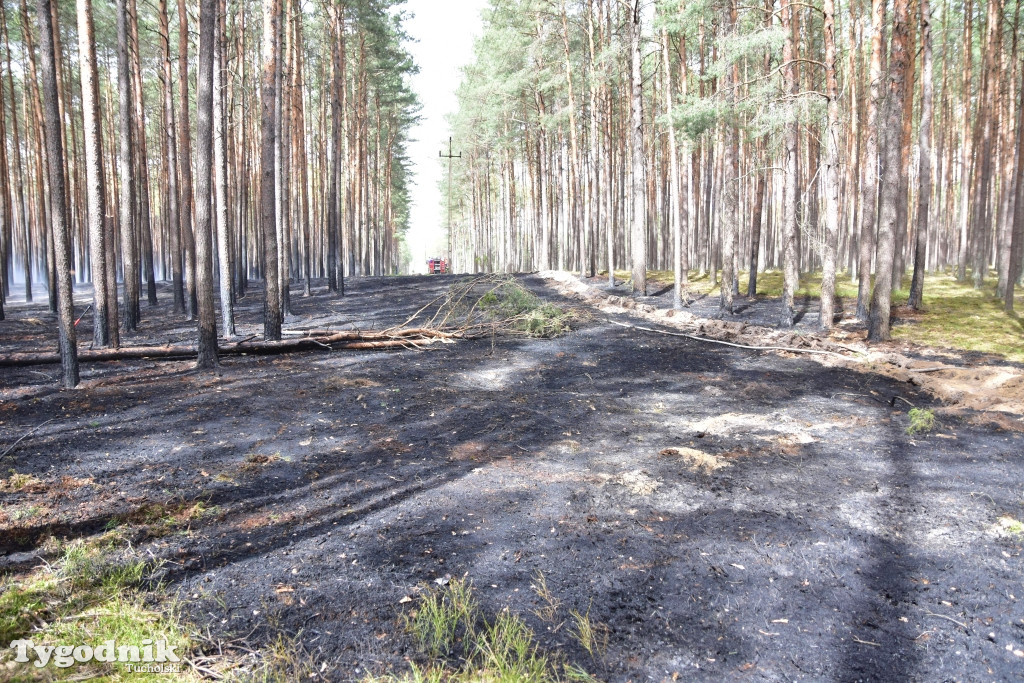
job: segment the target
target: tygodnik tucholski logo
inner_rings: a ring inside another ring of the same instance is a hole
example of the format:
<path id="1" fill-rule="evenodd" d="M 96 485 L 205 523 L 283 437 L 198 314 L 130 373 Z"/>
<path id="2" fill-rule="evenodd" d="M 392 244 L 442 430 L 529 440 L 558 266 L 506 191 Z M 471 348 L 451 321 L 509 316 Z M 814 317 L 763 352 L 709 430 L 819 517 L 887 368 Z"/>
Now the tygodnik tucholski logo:
<path id="1" fill-rule="evenodd" d="M 27 663 L 34 660 L 34 666 L 41 669 L 52 663 L 56 668 L 68 668 L 78 663 L 99 662 L 123 664 L 125 671 L 136 673 L 181 673 L 180 657 L 174 652 L 178 646 L 168 644 L 163 640 L 143 639 L 140 645 L 117 644 L 114 640 L 106 640 L 95 647 L 88 645 L 35 645 L 32 640 L 21 639 L 11 642 L 10 647 L 16 651 L 14 662 Z"/>

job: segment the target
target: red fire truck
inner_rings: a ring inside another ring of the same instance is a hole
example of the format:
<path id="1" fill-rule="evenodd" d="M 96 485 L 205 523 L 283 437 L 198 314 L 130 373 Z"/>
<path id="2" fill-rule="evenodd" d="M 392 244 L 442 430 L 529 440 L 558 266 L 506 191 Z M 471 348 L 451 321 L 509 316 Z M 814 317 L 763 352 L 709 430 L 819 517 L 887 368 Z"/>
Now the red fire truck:
<path id="1" fill-rule="evenodd" d="M 446 259 L 436 258 L 428 258 L 428 274 L 444 274 L 448 273 L 448 263 Z"/>

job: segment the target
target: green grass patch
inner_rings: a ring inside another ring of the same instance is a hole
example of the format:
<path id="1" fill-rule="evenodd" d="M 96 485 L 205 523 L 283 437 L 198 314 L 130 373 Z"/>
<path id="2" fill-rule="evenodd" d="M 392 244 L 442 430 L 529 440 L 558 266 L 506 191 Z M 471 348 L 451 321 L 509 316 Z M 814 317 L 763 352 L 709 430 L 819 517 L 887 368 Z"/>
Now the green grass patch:
<path id="1" fill-rule="evenodd" d="M 148 681 L 200 681 L 211 677 L 231 681 L 279 683 L 311 679 L 322 672 L 296 638 L 279 635 L 262 649 L 217 643 L 185 619 L 173 595 L 154 576 L 161 564 L 135 550 L 127 540 L 128 526 L 120 526 L 98 536 L 65 543 L 52 539 L 39 550 L 44 556 L 56 558 L 29 571 L 0 578 L 0 680 L 16 682 L 45 682 L 61 680 Z M 176 674 L 127 671 L 124 662 L 69 662 L 67 667 L 56 667 L 57 650 L 45 667 L 36 667 L 36 654 L 28 649 L 29 663 L 15 662 L 17 652 L 8 645 L 20 639 L 32 640 L 33 646 L 99 646 L 112 639 L 115 646 L 138 647 L 144 653 L 148 644 L 156 655 L 156 642 L 164 641 L 180 660 Z M 140 514 L 154 524 L 187 522 L 217 511 L 202 504 L 175 506 L 173 515 L 149 509 Z"/>
<path id="2" fill-rule="evenodd" d="M 925 345 L 997 354 L 1011 361 L 1024 362 L 1024 325 L 1019 314 L 1005 312 L 1002 300 L 996 298 L 994 284 L 975 290 L 971 284 L 958 282 L 952 274 L 937 274 L 926 277 L 923 301 L 924 311 L 919 315 L 909 316 L 907 322 L 893 327 L 893 338 Z M 901 290 L 896 301 L 905 303 L 907 294 Z M 1016 297 L 1024 297 L 1024 289 L 1018 287 Z"/>
<path id="3" fill-rule="evenodd" d="M 995 274 L 988 280 L 989 284 L 981 289 L 974 289 L 970 282 L 960 282 L 950 273 L 934 273 L 925 276 L 923 311 L 899 310 L 893 313 L 902 320 L 892 328 L 893 339 L 932 347 L 997 354 L 1012 362 L 1024 362 L 1024 321 L 1018 313 L 1005 313 L 1002 300 L 995 297 Z M 757 295 L 769 297 L 781 297 L 784 283 L 781 271 L 767 271 L 758 274 Z M 847 316 L 854 312 L 857 294 L 857 283 L 852 281 L 848 273 L 840 273 L 836 279 L 836 295 L 843 301 Z M 691 297 L 718 292 L 720 284 L 711 282 L 709 276 L 693 271 L 687 289 Z M 802 275 L 796 296 L 818 298 L 820 294 L 821 272 Z M 674 277 L 671 271 L 648 271 L 649 289 L 673 285 Z M 910 280 L 909 275 L 892 297 L 894 305 L 905 306 L 909 296 Z M 740 292 L 746 296 L 747 272 L 739 275 Z M 616 271 L 616 277 L 628 281 L 631 276 L 629 271 Z M 1017 287 L 1017 300 L 1024 300 L 1024 288 Z"/>
<path id="4" fill-rule="evenodd" d="M 561 655 L 543 652 L 536 640 L 535 634 L 522 617 L 505 608 L 491 619 L 485 617 L 474 595 L 471 583 L 463 579 L 454 579 L 442 588 L 429 588 L 412 611 L 404 617 L 406 628 L 428 660 L 423 666 L 412 663 L 410 673 L 365 678 L 363 683 L 474 683 L 484 681 L 491 683 L 555 683 L 561 681 L 589 681 L 593 680 L 583 669 L 567 663 Z"/>
<path id="5" fill-rule="evenodd" d="M 46 667 L 36 668 L 34 655 L 30 651 L 28 663 L 14 663 L 15 651 L 6 647 L 13 640 L 28 639 L 35 645 L 97 646 L 110 639 L 119 645 L 140 646 L 161 640 L 177 648 L 176 654 L 183 658 L 192 648 L 186 627 L 176 615 L 172 604 L 158 600 L 143 584 L 158 565 L 134 555 L 115 530 L 90 541 L 78 540 L 61 548 L 59 559 L 22 575 L 7 577 L 0 586 L 0 642 L 6 646 L 0 651 L 0 670 L 11 681 L 43 681 L 100 677 L 110 681 L 168 680 L 163 674 L 127 673 L 122 664 L 115 662 L 75 663 L 66 668 L 57 668 L 53 659 Z M 176 680 L 198 680 L 198 676 L 189 673 L 189 668 L 183 664 Z"/>

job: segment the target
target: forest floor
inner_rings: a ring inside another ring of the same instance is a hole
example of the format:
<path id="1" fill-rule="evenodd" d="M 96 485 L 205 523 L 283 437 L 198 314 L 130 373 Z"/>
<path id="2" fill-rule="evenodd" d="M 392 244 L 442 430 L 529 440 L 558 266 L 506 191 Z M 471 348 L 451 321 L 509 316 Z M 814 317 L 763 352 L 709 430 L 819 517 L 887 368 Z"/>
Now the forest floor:
<path id="1" fill-rule="evenodd" d="M 751 350 L 625 327 L 654 325 L 656 297 L 645 312 L 604 301 L 597 282 L 584 303 L 563 283 L 531 275 L 519 280 L 544 300 L 584 310 L 570 334 L 552 340 L 499 337 L 432 346 L 428 351 L 342 351 L 225 358 L 218 374 L 197 373 L 189 361 L 130 361 L 84 364 L 80 389 L 59 391 L 54 365 L 2 369 L 0 384 L 0 633 L 17 634 L 3 608 L 31 573 L 57 565 L 66 548 L 116 533 L 133 555 L 150 559 L 161 591 L 179 597 L 175 610 L 197 629 L 193 658 L 216 670 L 218 650 L 238 653 L 301 645 L 301 660 L 322 680 L 362 680 L 369 674 L 402 674 L 427 661 L 404 626 L 425 595 L 465 576 L 487 621 L 516 614 L 534 631 L 539 652 L 563 668 L 569 663 L 601 680 L 1015 680 L 1024 670 L 1024 494 L 1020 419 L 1009 412 L 944 411 L 939 398 L 897 375 L 828 362 L 808 354 Z M 344 298 L 293 291 L 294 314 L 284 327 L 382 328 L 400 323 L 460 277 L 353 278 Z M 54 344 L 54 326 L 44 306 L 10 303 L 0 330 L 2 351 L 46 349 Z M 143 309 L 143 329 L 124 344 L 193 340 L 194 327 L 161 306 Z M 240 336 L 260 334 L 261 294 L 254 288 L 239 307 Z M 778 301 L 761 299 L 745 304 L 751 321 L 764 326 Z M 909 433 L 911 406 L 939 418 L 931 428 Z M 946 354 L 942 360 L 970 370 L 980 359 Z M 931 359 L 924 349 L 899 348 L 909 357 Z M 44 618 L 25 622 L 45 632 Z M 79 334 L 90 337 L 88 316 Z"/>

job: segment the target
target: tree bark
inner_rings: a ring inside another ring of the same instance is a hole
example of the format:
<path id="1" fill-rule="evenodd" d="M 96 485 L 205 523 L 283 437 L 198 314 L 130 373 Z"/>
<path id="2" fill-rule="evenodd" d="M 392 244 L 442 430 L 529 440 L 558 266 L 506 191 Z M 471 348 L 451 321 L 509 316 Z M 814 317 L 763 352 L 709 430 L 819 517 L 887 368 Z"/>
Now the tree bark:
<path id="1" fill-rule="evenodd" d="M 224 336 L 228 338 L 235 336 L 233 276 L 233 256 L 228 215 L 227 166 L 227 143 L 224 76 L 227 72 L 225 61 L 226 46 L 224 16 L 222 11 L 217 11 L 214 51 L 213 79 L 213 139 L 216 216 L 216 230 L 219 259 L 219 293 L 223 332 Z M 218 10 L 224 9 L 223 0 L 218 0 Z"/>
<path id="2" fill-rule="evenodd" d="M 158 304 L 155 275 L 150 198 L 150 192 L 144 97 L 144 87 L 138 31 L 138 17 L 136 0 L 129 0 L 129 27 L 132 50 L 133 98 L 135 122 L 136 164 L 138 171 L 138 183 L 136 188 L 138 199 L 139 219 L 136 232 L 142 258 L 142 268 L 147 284 L 147 299 L 150 307 Z"/>
<path id="3" fill-rule="evenodd" d="M 30 230 L 29 217 L 30 209 L 24 190 L 24 176 L 19 129 L 14 86 L 13 73 L 11 67 L 11 53 L 5 6 L 0 2 L 0 25 L 2 23 L 7 71 L 7 80 L 9 89 L 11 106 L 11 124 L 13 159 L 15 171 L 13 175 L 14 181 L 14 200 L 18 212 L 20 227 L 23 237 L 23 259 L 25 290 L 25 302 L 32 302 L 32 238 Z"/>
<path id="4" fill-rule="evenodd" d="M 973 45 L 972 39 L 973 19 L 973 0 L 965 0 L 964 21 L 964 32 L 961 95 L 962 134 L 960 149 L 960 199 L 959 232 L 957 264 L 957 279 L 963 283 L 967 278 L 967 263 L 969 256 L 969 235 L 971 196 L 971 179 L 974 160 L 973 149 L 973 139 L 971 133 L 970 117 L 972 98 L 971 88 Z"/>
<path id="5" fill-rule="evenodd" d="M 93 345 L 102 348 L 113 344 L 108 323 L 108 300 L 106 250 L 106 208 L 102 154 L 102 129 L 99 102 L 99 92 L 91 0 L 78 0 L 77 7 L 80 70 L 81 76 L 87 203 L 87 219 L 90 247 L 90 266 L 94 291 L 93 302 Z"/>
<path id="6" fill-rule="evenodd" d="M 870 67 L 870 94 L 867 104 L 867 118 L 865 127 L 864 176 L 860 197 L 861 213 L 861 222 L 859 248 L 857 318 L 867 321 L 872 279 L 872 261 L 875 250 L 875 236 L 878 212 L 879 110 L 882 103 L 882 44 L 885 21 L 886 5 L 885 0 L 872 0 L 872 33 Z"/>
<path id="7" fill-rule="evenodd" d="M 906 69 L 907 61 L 910 57 L 908 51 L 908 0 L 895 0 L 893 24 L 887 74 L 885 80 L 885 114 L 882 132 L 884 138 L 877 255 L 877 271 L 869 315 L 868 340 L 873 341 L 888 341 L 891 336 L 890 328 L 892 283 L 894 263 L 895 231 L 898 225 L 899 177 L 902 166 L 902 140 Z"/>
<path id="8" fill-rule="evenodd" d="M 179 25 L 178 48 L 178 64 L 179 106 L 178 127 L 178 169 L 180 177 L 180 190 L 179 215 L 181 227 L 181 238 L 185 267 L 186 293 L 186 314 L 189 321 L 196 318 L 197 296 L 195 239 L 193 221 L 194 194 L 191 157 L 192 151 L 189 101 L 188 48 L 189 39 L 188 18 L 186 7 L 186 0 L 178 0 L 177 4 Z"/>
<path id="9" fill-rule="evenodd" d="M 139 322 L 139 275 L 136 240 L 136 193 L 133 136 L 134 118 L 129 49 L 128 26 L 129 17 L 126 0 L 118 0 L 118 87 L 120 91 L 119 106 L 119 135 L 120 215 L 121 255 L 123 267 L 124 313 L 124 329 L 128 332 L 136 332 Z"/>
<path id="10" fill-rule="evenodd" d="M 262 0 L 263 20 L 262 58 L 263 64 L 261 87 L 261 156 L 260 179 L 260 215 L 263 239 L 263 265 L 265 285 L 264 312 L 264 338 L 269 341 L 280 340 L 282 322 L 278 272 L 278 252 L 275 191 L 275 155 L 276 119 L 275 115 L 277 62 L 280 50 L 279 22 L 280 0 Z"/>
<path id="11" fill-rule="evenodd" d="M 647 212 L 644 188 L 644 175 L 645 169 L 643 127 L 643 97 L 641 41 L 642 0 L 632 0 L 630 8 L 631 82 L 631 126 L 632 148 L 631 167 L 632 199 L 631 236 L 632 293 L 647 296 Z"/>
<path id="12" fill-rule="evenodd" d="M 198 310 L 198 334 L 197 367 L 201 369 L 214 369 L 218 364 L 216 317 L 214 304 L 212 219 L 213 177 L 213 101 L 214 97 L 213 78 L 215 42 L 215 26 L 217 22 L 217 0 L 200 0 L 199 31 L 199 54 L 197 80 L 196 190 L 199 198 L 196 208 L 195 244 L 196 248 L 196 286 Z"/>
<path id="13" fill-rule="evenodd" d="M 736 249 L 738 241 L 739 168 L 738 164 L 739 146 L 737 124 L 735 120 L 736 89 L 739 79 L 738 65 L 734 62 L 727 65 L 722 86 L 727 108 L 723 134 L 722 200 L 721 215 L 722 278 L 720 293 L 720 310 L 732 315 L 736 280 Z M 730 0 L 725 9 L 726 15 L 724 25 L 723 37 L 727 40 L 733 36 L 737 20 L 735 2 Z"/>
<path id="14" fill-rule="evenodd" d="M 44 121 L 49 172 L 53 251 L 57 290 L 58 334 L 59 354 L 62 368 L 61 381 L 63 388 L 74 388 L 79 382 L 79 372 L 72 292 L 72 277 L 69 259 L 69 242 L 64 171 L 64 153 L 60 131 L 61 123 L 57 100 L 58 94 L 53 35 L 55 28 L 52 17 L 50 0 L 38 0 L 37 8 L 40 36 L 40 65 Z"/>
<path id="15" fill-rule="evenodd" d="M 1007 284 L 1004 297 L 1004 307 L 1007 312 L 1012 312 L 1014 308 L 1014 300 L 1016 284 L 1021 276 L 1022 262 L 1024 262 L 1024 107 L 1020 107 L 1018 111 L 1016 138 L 1015 165 L 1015 197 L 1013 223 L 1013 230 L 1011 238 L 1010 260 Z M 1022 73 L 1024 73 L 1024 59 L 1020 64 Z"/>
<path id="16" fill-rule="evenodd" d="M 922 50 L 922 77 L 921 120 L 919 126 L 919 181 L 917 231 L 914 258 L 914 267 L 908 304 L 917 311 L 923 307 L 923 294 L 932 188 L 932 138 L 933 116 L 933 76 L 930 9 L 928 0 L 920 0 L 920 14 Z"/>
<path id="17" fill-rule="evenodd" d="M 782 323 L 787 326 L 795 325 L 794 297 L 799 284 L 798 222 L 797 215 L 798 192 L 797 125 L 796 112 L 789 112 L 785 128 L 785 175 L 783 203 L 783 314 Z M 781 11 L 784 36 L 783 59 L 784 91 L 791 96 L 796 96 L 798 86 L 795 61 L 795 47 L 793 35 L 793 24 L 795 12 L 791 0 L 782 0 Z"/>
<path id="18" fill-rule="evenodd" d="M 167 226 L 169 255 L 171 266 L 173 301 L 173 312 L 179 314 L 186 313 L 184 286 L 182 268 L 183 262 L 180 211 L 181 200 L 178 189 L 177 139 L 173 101 L 173 92 L 172 59 L 170 45 L 170 24 L 166 0 L 158 0 L 158 6 L 163 52 L 163 86 L 165 141 L 165 155 L 167 182 Z"/>
<path id="19" fill-rule="evenodd" d="M 835 287 L 837 252 L 839 241 L 840 217 L 840 139 L 842 135 L 840 115 L 839 90 L 837 78 L 837 52 L 836 47 L 835 0 L 824 0 L 824 27 L 826 95 L 828 99 L 828 122 L 826 130 L 825 207 L 826 237 L 823 252 L 823 270 L 820 301 L 819 328 L 830 329 L 833 325 L 835 306 Z"/>
<path id="20" fill-rule="evenodd" d="M 682 252 L 682 222 L 680 214 L 681 205 L 680 201 L 678 152 L 676 143 L 675 126 L 672 119 L 673 107 L 673 98 L 668 28 L 662 27 L 662 55 L 664 74 L 664 82 L 665 110 L 668 121 L 669 168 L 670 180 L 669 190 L 670 196 L 665 198 L 668 205 L 673 243 L 673 270 L 674 276 L 673 307 L 677 310 L 681 310 L 683 306 L 682 296 L 683 280 L 682 266 L 684 259 Z"/>

